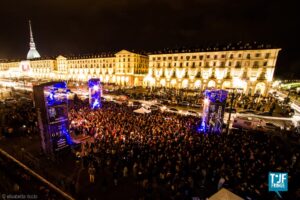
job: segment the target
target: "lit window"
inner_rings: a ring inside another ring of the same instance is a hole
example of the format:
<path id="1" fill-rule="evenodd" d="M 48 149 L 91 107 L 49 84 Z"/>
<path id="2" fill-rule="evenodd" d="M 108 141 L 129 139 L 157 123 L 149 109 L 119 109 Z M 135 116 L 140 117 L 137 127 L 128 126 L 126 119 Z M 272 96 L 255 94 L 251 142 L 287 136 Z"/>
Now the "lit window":
<path id="1" fill-rule="evenodd" d="M 236 63 L 236 68 L 240 68 L 241 67 L 241 63 L 242 62 L 238 61 Z"/>

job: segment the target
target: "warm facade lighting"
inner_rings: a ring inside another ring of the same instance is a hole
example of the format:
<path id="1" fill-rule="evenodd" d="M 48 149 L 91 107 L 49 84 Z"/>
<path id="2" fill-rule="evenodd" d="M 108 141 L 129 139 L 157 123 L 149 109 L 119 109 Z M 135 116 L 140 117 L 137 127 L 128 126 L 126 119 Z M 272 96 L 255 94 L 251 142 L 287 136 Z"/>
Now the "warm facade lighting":
<path id="1" fill-rule="evenodd" d="M 120 51 L 113 55 L 107 56 L 76 58 L 68 58 L 63 56 L 59 56 L 55 59 L 28 60 L 19 62 L 4 62 L 0 63 L 0 76 L 4 78 L 17 78 L 25 76 L 36 78 L 59 80 L 80 81 L 86 81 L 92 78 L 98 78 L 105 83 L 115 83 L 119 85 L 136 86 L 141 86 L 183 88 L 187 88 L 203 90 L 208 87 L 219 89 L 225 89 L 229 87 L 243 88 L 243 91 L 248 94 L 253 94 L 259 91 L 265 94 L 271 86 L 277 58 L 280 49 L 254 49 L 252 50 L 239 50 L 225 51 L 203 52 L 193 52 L 157 54 L 143 55 L 124 50 Z"/>

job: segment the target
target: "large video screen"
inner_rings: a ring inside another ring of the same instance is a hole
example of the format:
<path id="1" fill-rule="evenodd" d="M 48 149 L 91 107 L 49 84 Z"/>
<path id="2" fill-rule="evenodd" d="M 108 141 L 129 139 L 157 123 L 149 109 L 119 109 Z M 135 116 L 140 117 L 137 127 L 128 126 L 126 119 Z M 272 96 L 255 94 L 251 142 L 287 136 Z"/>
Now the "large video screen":
<path id="1" fill-rule="evenodd" d="M 50 123 L 53 123 L 58 122 L 63 120 L 67 120 L 67 106 L 66 104 L 62 104 L 60 105 L 59 105 L 48 107 L 48 118 Z"/>
<path id="2" fill-rule="evenodd" d="M 45 102 L 47 107 L 58 105 L 65 103 L 66 105 L 67 101 L 67 90 L 66 83 L 64 82 L 59 82 L 61 83 L 52 84 L 54 85 L 44 87 L 44 92 Z"/>

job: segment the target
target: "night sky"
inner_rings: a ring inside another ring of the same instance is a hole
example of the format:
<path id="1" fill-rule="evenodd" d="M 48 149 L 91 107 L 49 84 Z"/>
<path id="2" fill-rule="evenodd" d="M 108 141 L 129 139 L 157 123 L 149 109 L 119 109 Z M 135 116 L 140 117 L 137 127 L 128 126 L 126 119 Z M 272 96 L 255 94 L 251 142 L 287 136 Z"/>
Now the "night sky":
<path id="1" fill-rule="evenodd" d="M 38 1 L 28 0 L 11 0 L 7 1 L 1 1 L 0 6 L 1 27 L 0 36 L 0 59 L 25 58 L 29 48 L 29 39 L 28 20 L 31 19 L 36 46 L 42 56 L 75 55 L 96 53 L 122 50 L 120 49 L 149 51 L 167 48 L 174 48 L 182 46 L 193 46 L 217 43 L 224 44 L 241 41 L 248 42 L 256 41 L 282 48 L 278 60 L 275 75 L 279 77 L 300 78 L 300 52 L 299 47 L 300 27 L 297 1 L 259 0 L 250 0 L 246 1 L 236 0 L 102 0 L 42 0 Z"/>

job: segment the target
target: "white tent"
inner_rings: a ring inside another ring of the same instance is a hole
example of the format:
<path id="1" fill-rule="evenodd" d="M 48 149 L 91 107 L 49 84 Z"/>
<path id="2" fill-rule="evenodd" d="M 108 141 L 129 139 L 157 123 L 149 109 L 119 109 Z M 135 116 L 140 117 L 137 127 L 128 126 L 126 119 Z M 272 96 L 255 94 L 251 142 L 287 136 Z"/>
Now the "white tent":
<path id="1" fill-rule="evenodd" d="M 152 110 L 148 110 L 142 107 L 138 109 L 133 111 L 133 112 L 143 114 L 152 112 L 150 111 Z"/>
<path id="2" fill-rule="evenodd" d="M 208 200 L 242 200 L 244 199 L 240 197 L 235 194 L 224 188 L 223 188 L 209 198 Z"/>

